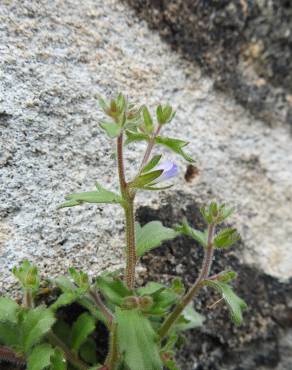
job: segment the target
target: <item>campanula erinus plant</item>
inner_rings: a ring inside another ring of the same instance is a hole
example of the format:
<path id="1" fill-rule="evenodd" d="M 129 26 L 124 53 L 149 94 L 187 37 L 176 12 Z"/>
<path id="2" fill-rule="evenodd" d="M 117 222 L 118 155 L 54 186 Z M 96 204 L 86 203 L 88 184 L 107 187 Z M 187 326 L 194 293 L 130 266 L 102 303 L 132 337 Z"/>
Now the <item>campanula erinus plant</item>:
<path id="1" fill-rule="evenodd" d="M 85 272 L 70 268 L 68 276 L 62 276 L 49 281 L 58 293 L 45 304 L 40 297 L 44 289 L 37 268 L 26 260 L 18 268 L 14 268 L 13 273 L 21 285 L 23 293 L 22 303 L 7 297 L 0 297 L 0 361 L 12 363 L 16 367 L 31 370 L 99 370 L 177 370 L 175 352 L 183 331 L 202 325 L 204 318 L 193 308 L 193 300 L 202 287 L 218 290 L 230 312 L 230 317 L 237 326 L 242 322 L 242 311 L 246 306 L 245 302 L 235 294 L 230 283 L 237 275 L 232 271 L 223 271 L 215 275 L 210 272 L 215 248 L 229 248 L 240 238 L 235 229 L 223 225 L 233 210 L 214 201 L 200 210 L 206 225 L 206 231 L 195 230 L 185 220 L 172 228 L 165 227 L 160 221 L 153 221 L 143 226 L 135 222 L 135 202 L 139 191 L 154 191 L 169 188 L 169 183 L 178 173 L 178 167 L 173 161 L 158 154 L 154 154 L 154 147 L 163 146 L 190 162 L 194 162 L 185 150 L 188 142 L 163 135 L 167 124 L 173 120 L 175 113 L 170 105 L 157 105 L 155 118 L 146 106 L 136 106 L 128 102 L 125 96 L 119 94 L 116 99 L 108 101 L 100 99 L 100 105 L 107 119 L 99 123 L 101 128 L 116 144 L 118 178 L 120 191 L 116 193 L 103 187 L 100 183 L 96 183 L 96 190 L 66 195 L 66 200 L 59 208 L 82 206 L 88 204 L 117 204 L 123 209 L 125 220 L 125 271 L 105 272 L 93 278 Z M 136 268 L 142 256 L 166 240 L 171 240 L 181 235 L 187 235 L 201 245 L 204 251 L 204 257 L 200 271 L 189 290 L 185 288 L 180 278 L 176 278 L 167 285 L 147 280 L 141 287 L 136 282 Z M 147 144 L 135 177 L 127 179 L 123 153 L 129 144 L 142 141 Z M 97 331 L 101 321 L 109 334 L 107 355 L 104 359 L 100 358 L 95 338 L 102 334 Z M 64 307 L 76 304 L 84 308 L 75 320 L 66 320 L 62 314 Z"/>

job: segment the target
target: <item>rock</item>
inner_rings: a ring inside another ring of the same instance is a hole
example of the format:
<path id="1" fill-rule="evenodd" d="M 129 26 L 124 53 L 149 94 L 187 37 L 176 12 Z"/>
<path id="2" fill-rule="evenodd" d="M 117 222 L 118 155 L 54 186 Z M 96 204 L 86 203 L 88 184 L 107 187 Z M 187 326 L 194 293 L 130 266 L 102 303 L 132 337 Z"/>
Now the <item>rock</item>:
<path id="1" fill-rule="evenodd" d="M 232 1 L 228 0 L 220 1 L 213 0 L 209 1 L 177 0 L 166 1 L 160 0 L 126 0 L 137 12 L 141 18 L 146 19 L 153 28 L 158 29 L 162 37 L 174 47 L 180 51 L 189 59 L 197 62 L 207 75 L 213 74 L 215 81 L 215 86 L 221 90 L 228 91 L 235 99 L 246 107 L 256 116 L 272 124 L 276 119 L 292 124 L 291 116 L 292 64 L 292 33 L 291 29 L 292 15 L 292 6 L 291 1 L 266 1 L 258 0 L 254 1 L 240 0 Z"/>
<path id="2" fill-rule="evenodd" d="M 26 257 L 37 264 L 43 276 L 55 276 L 66 271 L 69 266 L 87 270 L 93 276 L 108 268 L 115 269 L 123 265 L 123 212 L 118 207 L 84 206 L 58 212 L 56 208 L 66 193 L 93 189 L 97 179 L 110 189 L 116 189 L 118 184 L 113 153 L 114 145 L 101 132 L 97 123 L 102 116 L 97 106 L 98 94 L 110 96 L 122 91 L 135 101 L 149 104 L 153 109 L 159 101 L 170 101 L 177 110 L 176 120 L 168 127 L 169 136 L 189 139 L 188 151 L 196 160 L 193 176 L 185 175 L 187 165 L 177 158 L 181 173 L 172 189 L 156 194 L 141 193 L 138 199 L 140 204 L 165 212 L 165 217 L 154 213 L 170 225 L 191 203 L 202 204 L 214 199 L 237 206 L 236 214 L 231 221 L 239 228 L 243 243 L 234 256 L 229 256 L 228 263 L 242 271 L 245 278 L 252 276 L 248 282 L 258 278 L 254 293 L 249 283 L 241 288 L 250 304 L 249 318 L 253 318 L 252 307 L 256 307 L 255 323 L 264 332 L 256 333 L 248 321 L 246 328 L 251 337 L 244 342 L 244 354 L 250 346 L 262 344 L 261 354 L 266 352 L 277 357 L 271 364 L 291 363 L 288 353 L 291 347 L 291 336 L 285 320 L 287 309 L 284 299 L 291 276 L 291 263 L 292 217 L 291 213 L 292 185 L 292 152 L 288 126 L 273 118 L 272 127 L 257 119 L 230 97 L 215 89 L 216 80 L 202 76 L 200 68 L 176 53 L 142 22 L 137 19 L 131 9 L 117 0 L 53 1 L 5 0 L 0 3 L 1 36 L 0 125 L 1 150 L 0 205 L 0 288 L 1 294 L 15 290 L 16 283 L 9 270 Z M 200 335 L 213 350 L 209 361 L 198 346 L 195 353 L 202 353 L 202 363 L 211 364 L 216 354 L 217 332 L 213 343 L 211 332 L 214 326 L 209 326 Z M 223 349 L 221 343 L 218 350 L 224 364 L 231 358 L 237 339 L 228 335 L 233 329 L 227 326 L 228 334 L 223 340 L 231 349 Z M 130 148 L 127 162 L 128 176 L 133 175 L 138 165 L 138 154 L 143 145 L 137 145 Z M 255 299 L 262 288 L 264 294 L 276 295 L 267 299 L 268 307 L 264 314 L 260 313 L 259 304 Z M 168 253 L 171 263 L 177 265 L 177 272 L 184 272 L 184 260 L 179 260 L 181 255 Z M 244 19 L 228 17 L 233 29 L 245 27 Z M 249 53 L 256 58 L 261 52 L 261 45 L 253 45 Z M 283 331 L 274 321 L 275 309 L 280 314 Z M 238 10 L 238 4 L 227 6 L 231 15 Z M 216 59 L 217 51 L 211 48 L 208 55 Z M 176 204 L 179 213 L 172 219 L 172 210 Z M 222 318 L 219 314 L 217 327 L 222 329 Z M 247 95 L 253 105 L 256 95 Z M 186 272 L 186 280 L 194 276 Z M 196 266 L 190 257 L 190 267 Z M 251 356 L 251 364 L 255 365 L 255 358 Z M 157 17 L 161 17 L 159 9 L 155 13 Z M 155 270 L 162 277 L 165 272 Z M 275 339 L 269 337 L 275 331 Z M 278 340 L 279 349 L 274 348 Z"/>

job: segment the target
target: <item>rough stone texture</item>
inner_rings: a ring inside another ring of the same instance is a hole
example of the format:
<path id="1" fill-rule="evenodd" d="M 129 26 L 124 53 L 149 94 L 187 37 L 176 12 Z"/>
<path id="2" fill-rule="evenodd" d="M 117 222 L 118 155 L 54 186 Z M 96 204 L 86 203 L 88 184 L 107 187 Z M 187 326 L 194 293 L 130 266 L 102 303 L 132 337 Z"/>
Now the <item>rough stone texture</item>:
<path id="1" fill-rule="evenodd" d="M 156 28 L 164 38 L 190 59 L 197 61 L 205 72 L 214 76 L 218 88 L 229 92 L 255 115 L 272 124 L 276 119 L 292 124 L 292 33 L 291 29 L 292 19 L 292 2 L 288 0 L 208 0 L 127 0 L 136 10 L 141 17 L 147 19 L 152 27 Z"/>
<path id="2" fill-rule="evenodd" d="M 128 8 L 115 1 L 100 2 L 95 0 L 88 0 L 79 4 L 76 0 L 47 2 L 15 1 L 1 2 L 1 142 L 1 276 L 1 289 L 9 288 L 14 281 L 8 273 L 12 266 L 25 257 L 38 262 L 43 271 L 53 274 L 63 271 L 70 265 L 87 266 L 92 273 L 110 266 L 119 266 L 121 262 L 121 249 L 122 211 L 117 207 L 99 207 L 89 206 L 56 212 L 56 206 L 68 192 L 94 188 L 94 181 L 99 180 L 112 189 L 117 184 L 112 154 L 113 146 L 98 129 L 98 120 L 101 116 L 97 106 L 97 94 L 113 94 L 121 90 L 138 101 L 153 105 L 161 100 L 173 102 L 177 110 L 176 120 L 169 128 L 169 135 L 188 138 L 191 142 L 189 151 L 196 159 L 200 174 L 192 183 L 186 183 L 181 175 L 171 192 L 181 189 L 202 203 L 216 197 L 239 207 L 235 221 L 239 228 L 246 246 L 244 253 L 245 261 L 258 264 L 268 272 L 287 279 L 291 274 L 290 260 L 291 256 L 292 217 L 289 204 L 292 196 L 292 153 L 288 127 L 275 122 L 275 128 L 271 129 L 261 122 L 255 120 L 229 97 L 214 91 L 212 81 L 201 77 L 199 69 L 175 54 L 154 34 L 133 17 Z M 129 151 L 129 172 L 134 173 L 139 146 Z M 158 203 L 159 194 L 141 194 L 139 200 L 144 204 Z M 186 165 L 179 161 L 182 172 Z"/>
<path id="3" fill-rule="evenodd" d="M 198 175 L 190 182 L 184 180 L 185 163 L 178 159 L 181 173 L 173 188 L 159 194 L 140 193 L 139 202 L 158 210 L 177 196 L 179 207 L 187 207 L 191 199 L 201 204 L 215 198 L 237 206 L 237 212 L 232 220 L 241 233 L 244 247 L 239 248 L 230 263 L 241 269 L 251 282 L 247 287 L 252 290 L 252 281 L 256 282 L 255 291 L 263 290 L 264 294 L 275 294 L 275 298 L 268 298 L 263 324 L 259 321 L 262 316 L 255 315 L 255 320 L 260 329 L 264 326 L 263 337 L 252 331 L 254 342 L 246 340 L 247 346 L 260 343 L 266 334 L 268 339 L 275 331 L 277 339 L 271 339 L 271 349 L 281 360 L 261 365 L 263 369 L 287 362 L 281 369 L 291 369 L 291 333 L 283 327 L 283 335 L 279 334 L 280 328 L 273 323 L 274 302 L 280 305 L 279 312 L 287 312 L 290 302 L 284 302 L 283 293 L 289 285 L 277 281 L 276 277 L 288 280 L 291 275 L 291 263 L 292 217 L 291 213 L 292 185 L 292 152 L 288 126 L 275 119 L 272 128 L 254 118 L 231 98 L 213 89 L 214 81 L 202 76 L 199 68 L 178 55 L 142 22 L 138 21 L 130 9 L 116 0 L 87 0 L 82 2 L 75 0 L 44 1 L 3 0 L 0 4 L 1 39 L 0 52 L 1 73 L 0 118 L 1 151 L 0 162 L 0 292 L 10 291 L 16 282 L 8 271 L 25 257 L 36 262 L 43 274 L 51 276 L 63 272 L 70 266 L 85 268 L 94 275 L 106 268 L 116 268 L 122 265 L 122 212 L 118 207 L 88 206 L 56 212 L 56 206 L 67 192 L 93 189 L 96 179 L 113 190 L 117 185 L 113 145 L 100 131 L 97 121 L 102 117 L 97 107 L 97 94 L 109 95 L 122 91 L 141 103 L 149 103 L 152 107 L 161 100 L 172 102 L 177 110 L 176 120 L 169 126 L 169 135 L 190 139 L 189 153 L 197 160 Z M 130 148 L 127 162 L 130 175 L 136 171 L 138 151 L 143 145 Z M 201 338 L 206 338 L 207 347 L 211 336 L 208 328 Z M 228 345 L 234 348 L 237 339 L 227 337 Z M 254 294 L 250 303 L 260 310 Z M 265 352 L 270 352 L 266 341 L 263 346 Z M 267 277 L 260 269 L 276 278 Z M 179 253 L 177 259 L 186 259 Z M 179 271 L 180 261 L 175 261 Z M 253 328 L 247 322 L 248 331 Z M 275 351 L 276 341 L 280 349 Z"/>

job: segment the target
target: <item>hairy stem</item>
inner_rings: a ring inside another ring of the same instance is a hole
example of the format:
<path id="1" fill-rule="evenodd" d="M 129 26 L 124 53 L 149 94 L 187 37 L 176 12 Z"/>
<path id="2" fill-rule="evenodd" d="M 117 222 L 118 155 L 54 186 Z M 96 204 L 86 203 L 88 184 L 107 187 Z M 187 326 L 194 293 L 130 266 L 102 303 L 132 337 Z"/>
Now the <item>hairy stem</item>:
<path id="1" fill-rule="evenodd" d="M 126 208 L 125 206 L 126 229 L 126 240 L 127 244 L 126 255 L 126 271 L 125 278 L 128 289 L 133 289 L 135 280 L 135 273 L 137 258 L 136 254 L 135 235 L 135 231 L 134 208 L 134 199 L 129 199 Z"/>
<path id="2" fill-rule="evenodd" d="M 9 348 L 5 346 L 0 346 L 0 363 L 3 361 L 8 362 L 14 365 L 19 365 L 23 366 L 26 364 L 26 360 L 24 356 L 22 355 L 17 354 L 16 352 Z"/>
<path id="3" fill-rule="evenodd" d="M 125 177 L 124 163 L 123 154 L 123 134 L 120 134 L 118 138 L 117 139 L 117 157 L 118 167 L 118 171 L 120 186 L 121 193 L 124 198 L 127 196 L 127 185 Z"/>
<path id="4" fill-rule="evenodd" d="M 136 256 L 135 236 L 134 213 L 134 200 L 135 194 L 131 193 L 125 178 L 124 164 L 123 155 L 123 133 L 117 138 L 117 147 L 118 169 L 121 193 L 125 202 L 124 208 L 125 212 L 126 226 L 126 261 L 125 280 L 127 285 L 129 289 L 133 288 L 135 280 Z"/>
<path id="5" fill-rule="evenodd" d="M 118 359 L 117 342 L 117 324 L 113 322 L 110 335 L 109 352 L 105 362 L 105 366 L 106 366 L 108 370 L 115 370 L 117 363 Z"/>
<path id="6" fill-rule="evenodd" d="M 69 362 L 78 369 L 83 370 L 88 370 L 89 366 L 87 365 L 81 360 L 67 347 L 65 343 L 63 343 L 51 330 L 48 334 L 48 338 L 51 344 L 55 346 L 60 348 L 64 353 L 67 360 Z"/>
<path id="7" fill-rule="evenodd" d="M 108 327 L 111 327 L 114 317 L 112 313 L 106 306 L 103 302 L 99 294 L 95 289 L 91 289 L 89 293 L 96 305 L 98 307 L 105 317 L 107 321 Z"/>
<path id="8" fill-rule="evenodd" d="M 34 306 L 33 295 L 31 289 L 25 289 L 24 292 L 23 303 L 24 307 L 31 308 L 35 307 Z"/>
<path id="9" fill-rule="evenodd" d="M 208 228 L 208 244 L 205 252 L 201 270 L 198 277 L 193 285 L 190 289 L 184 296 L 182 299 L 176 306 L 163 323 L 159 330 L 160 339 L 163 340 L 172 326 L 176 321 L 188 304 L 192 301 L 194 297 L 202 286 L 204 280 L 208 277 L 212 263 L 213 255 L 213 240 L 214 228 L 215 228 L 214 224 L 210 224 Z"/>

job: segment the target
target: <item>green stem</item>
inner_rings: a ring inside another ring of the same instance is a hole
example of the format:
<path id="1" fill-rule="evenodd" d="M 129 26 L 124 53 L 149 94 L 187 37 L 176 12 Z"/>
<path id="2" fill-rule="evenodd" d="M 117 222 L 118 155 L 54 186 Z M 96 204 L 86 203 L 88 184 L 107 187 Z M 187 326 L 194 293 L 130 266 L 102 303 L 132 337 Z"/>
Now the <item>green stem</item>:
<path id="1" fill-rule="evenodd" d="M 204 280 L 208 277 L 212 263 L 214 249 L 213 246 L 213 237 L 215 225 L 211 223 L 208 228 L 208 244 L 205 252 L 201 270 L 199 275 L 192 287 L 190 289 L 176 306 L 163 323 L 159 330 L 160 339 L 163 340 L 169 331 L 172 326 L 176 321 L 189 303 L 193 300 L 194 297 L 202 286 Z"/>
<path id="2" fill-rule="evenodd" d="M 149 142 L 148 143 L 144 156 L 141 163 L 139 171 L 137 176 L 139 176 L 141 173 L 144 167 L 147 163 L 153 148 L 155 144 L 155 139 L 158 135 L 161 129 L 162 125 L 158 125 L 157 129 L 156 130 L 153 134 Z"/>
<path id="3" fill-rule="evenodd" d="M 124 163 L 123 154 L 123 134 L 120 134 L 118 138 L 117 139 L 117 154 L 118 170 L 120 186 L 121 193 L 124 199 L 127 195 L 127 185 L 125 177 Z"/>
<path id="4" fill-rule="evenodd" d="M 137 259 L 136 254 L 135 235 L 134 212 L 134 200 L 135 194 L 131 193 L 125 178 L 124 162 L 123 157 L 123 133 L 117 138 L 117 148 L 118 170 L 120 185 L 120 190 L 122 195 L 125 202 L 124 208 L 125 212 L 126 226 L 126 261 L 125 280 L 128 288 L 133 289 L 135 280 L 135 276 L 136 262 Z"/>
<path id="5" fill-rule="evenodd" d="M 126 257 L 126 269 L 125 278 L 128 289 L 133 289 L 135 281 L 135 273 L 137 258 L 136 254 L 135 235 L 134 211 L 134 199 L 129 199 L 125 208 L 126 230 L 126 240 L 127 244 Z"/>
<path id="6" fill-rule="evenodd" d="M 118 359 L 117 342 L 117 324 L 115 323 L 113 323 L 111 328 L 110 337 L 109 352 L 107 358 L 105 362 L 105 366 L 106 366 L 108 370 L 115 370 L 117 363 Z"/>
<path id="7" fill-rule="evenodd" d="M 23 302 L 24 307 L 31 308 L 35 307 L 34 306 L 34 304 L 33 295 L 31 289 L 27 289 L 27 287 L 24 291 Z"/>
<path id="8" fill-rule="evenodd" d="M 93 300 L 95 304 L 100 310 L 105 317 L 107 322 L 107 327 L 110 328 L 114 318 L 114 316 L 110 310 L 103 302 L 101 298 L 99 293 L 95 289 L 91 289 L 89 292 L 89 294 Z"/>
<path id="9" fill-rule="evenodd" d="M 67 360 L 69 362 L 78 369 L 83 370 L 88 370 L 89 366 L 87 365 L 82 361 L 67 347 L 65 343 L 63 343 L 51 330 L 48 334 L 48 338 L 51 344 L 55 346 L 60 348 L 64 353 Z"/>

